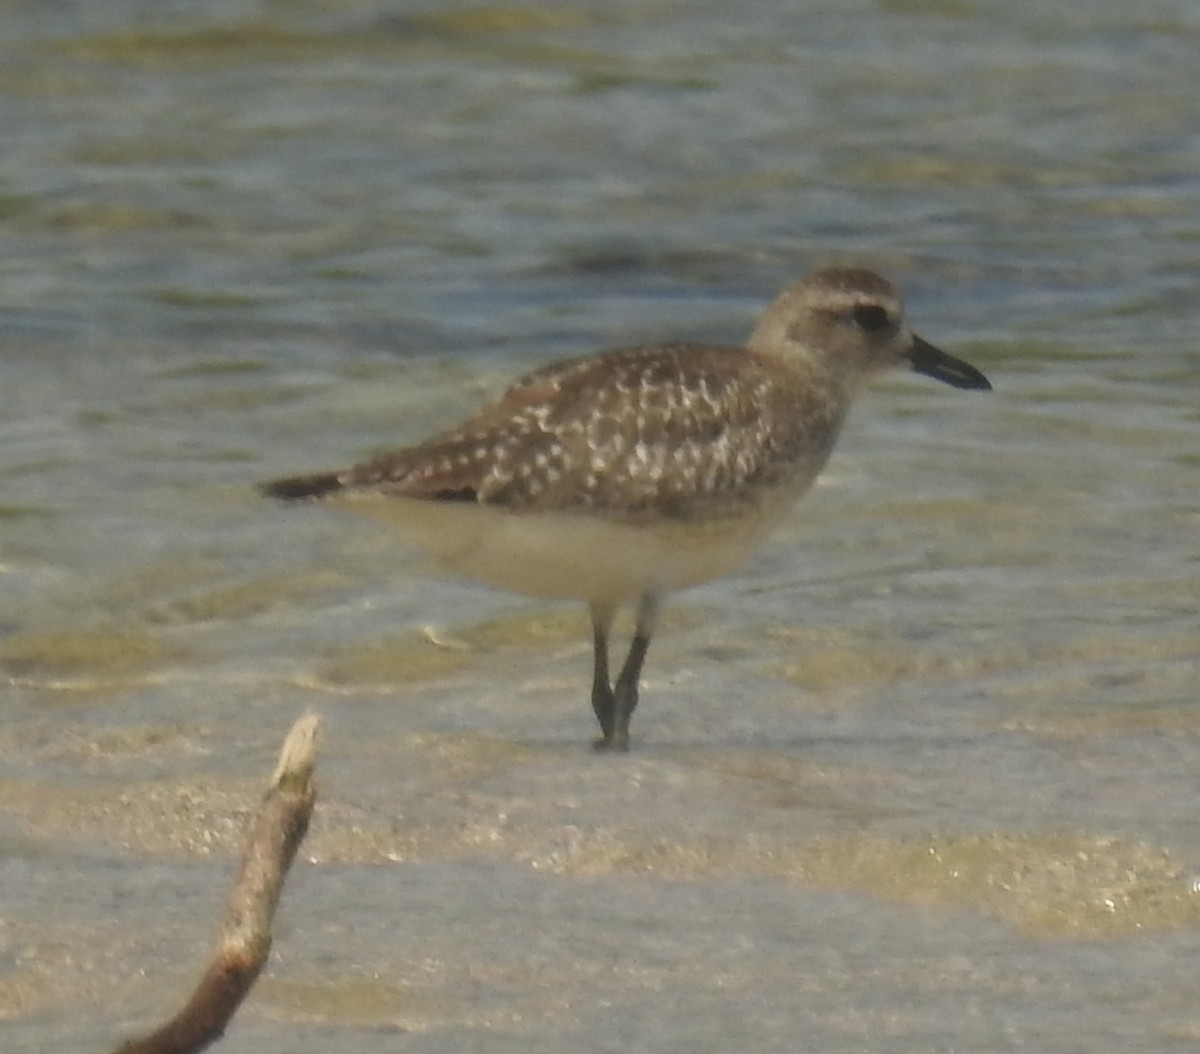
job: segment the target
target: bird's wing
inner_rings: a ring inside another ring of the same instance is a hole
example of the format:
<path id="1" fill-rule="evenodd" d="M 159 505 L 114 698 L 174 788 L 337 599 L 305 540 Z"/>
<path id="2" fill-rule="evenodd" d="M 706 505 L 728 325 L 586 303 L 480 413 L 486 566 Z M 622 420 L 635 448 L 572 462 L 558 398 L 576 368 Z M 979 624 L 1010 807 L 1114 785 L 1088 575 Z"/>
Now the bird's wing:
<path id="1" fill-rule="evenodd" d="M 687 515 L 695 505 L 731 498 L 793 460 L 805 444 L 824 445 L 812 432 L 813 411 L 804 389 L 789 385 L 781 367 L 739 348 L 676 344 L 620 349 L 597 356 L 555 364 L 528 375 L 454 429 L 421 444 L 365 462 L 339 477 L 345 488 L 367 487 L 405 497 L 474 501 L 521 509 L 588 509 L 602 514 L 633 515 L 647 508 Z M 809 421 L 803 434 L 793 422 Z"/>

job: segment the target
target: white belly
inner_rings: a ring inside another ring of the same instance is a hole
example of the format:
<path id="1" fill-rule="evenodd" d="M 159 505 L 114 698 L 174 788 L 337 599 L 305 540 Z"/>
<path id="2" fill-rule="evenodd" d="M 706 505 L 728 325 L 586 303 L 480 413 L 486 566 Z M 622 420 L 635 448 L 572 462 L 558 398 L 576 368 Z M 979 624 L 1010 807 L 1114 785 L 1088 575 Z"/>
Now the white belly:
<path id="1" fill-rule="evenodd" d="M 413 544 L 446 569 L 502 589 L 542 598 L 568 598 L 616 603 L 632 600 L 646 593 L 666 593 L 694 586 L 737 568 L 752 554 L 769 530 L 786 514 L 795 493 L 749 508 L 743 516 L 700 521 L 665 519 L 631 525 L 580 513 L 544 511 L 529 513 L 464 502 L 443 502 L 351 492 L 333 499 L 331 503 L 398 527 Z"/>

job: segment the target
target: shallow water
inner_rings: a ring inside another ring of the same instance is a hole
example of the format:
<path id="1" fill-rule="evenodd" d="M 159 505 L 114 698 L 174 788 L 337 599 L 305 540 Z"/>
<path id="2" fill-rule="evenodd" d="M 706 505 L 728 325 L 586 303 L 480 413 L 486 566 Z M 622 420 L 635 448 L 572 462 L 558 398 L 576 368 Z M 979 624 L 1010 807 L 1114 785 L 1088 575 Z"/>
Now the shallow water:
<path id="1" fill-rule="evenodd" d="M 320 811 L 286 894 L 272 964 L 220 1049 L 587 1050 L 1175 1050 L 1200 1037 L 1192 980 L 1198 947 L 1200 672 L 1200 355 L 1195 340 L 1200 189 L 1196 10 L 1186 3 L 989 5 L 963 0 L 782 4 L 581 4 L 558 8 L 313 3 L 91 6 L 89 10 L 10 5 L 0 49 L 0 342 L 0 1031 L 5 1051 L 100 1050 L 165 1015 L 201 968 L 247 817 L 289 723 L 308 707 L 324 716 Z M 738 339 L 781 285 L 829 259 L 868 263 L 902 283 L 920 332 L 989 373 L 990 397 L 896 377 L 863 398 L 823 481 L 745 572 L 674 600 L 651 654 L 629 757 L 592 757 L 584 616 L 442 580 L 385 529 L 324 510 L 283 510 L 256 498 L 254 480 L 343 462 L 428 433 L 533 364 L 595 347 L 667 336 Z"/>

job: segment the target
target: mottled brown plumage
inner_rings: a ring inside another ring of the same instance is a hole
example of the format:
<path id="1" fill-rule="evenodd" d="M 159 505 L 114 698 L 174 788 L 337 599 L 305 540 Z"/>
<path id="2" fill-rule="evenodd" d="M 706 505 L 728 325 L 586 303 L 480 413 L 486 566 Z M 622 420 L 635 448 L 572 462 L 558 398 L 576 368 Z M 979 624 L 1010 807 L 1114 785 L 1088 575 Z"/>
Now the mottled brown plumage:
<path id="1" fill-rule="evenodd" d="M 718 511 L 758 487 L 774 482 L 803 456 L 827 450 L 841 417 L 778 363 L 764 357 L 749 357 L 742 348 L 676 344 L 626 348 L 554 365 L 527 376 L 459 426 L 416 447 L 391 452 L 341 473 L 337 483 L 344 489 L 369 488 L 386 495 L 479 502 L 525 512 L 541 510 L 579 511 L 621 520 L 639 521 L 646 514 L 688 518 Z"/>
<path id="2" fill-rule="evenodd" d="M 263 485 L 264 492 L 284 499 L 325 498 L 394 522 L 444 565 L 495 585 L 540 596 L 577 597 L 591 606 L 597 647 L 592 700 L 604 735 L 599 745 L 625 748 L 640 670 L 661 596 L 726 573 L 744 560 L 824 467 L 855 394 L 867 377 L 901 363 L 958 387 L 989 388 L 978 370 L 937 350 L 910 332 L 895 287 L 874 273 L 847 267 L 816 272 L 782 293 L 763 315 L 745 347 L 670 343 L 618 349 L 554 364 L 531 373 L 450 431 L 340 471 L 278 480 Z M 607 634 L 617 605 L 637 601 L 639 629 L 615 688 L 608 683 Z"/>

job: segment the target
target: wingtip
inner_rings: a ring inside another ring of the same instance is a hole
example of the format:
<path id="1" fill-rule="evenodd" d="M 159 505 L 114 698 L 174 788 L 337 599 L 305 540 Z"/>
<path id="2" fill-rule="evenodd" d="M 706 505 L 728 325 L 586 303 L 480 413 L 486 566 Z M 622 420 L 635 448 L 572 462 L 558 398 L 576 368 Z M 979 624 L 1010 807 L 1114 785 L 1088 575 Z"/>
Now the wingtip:
<path id="1" fill-rule="evenodd" d="M 320 498 L 341 488 L 342 484 L 338 473 L 324 473 L 274 479 L 257 485 L 258 490 L 266 496 L 281 500 L 290 501 Z"/>

